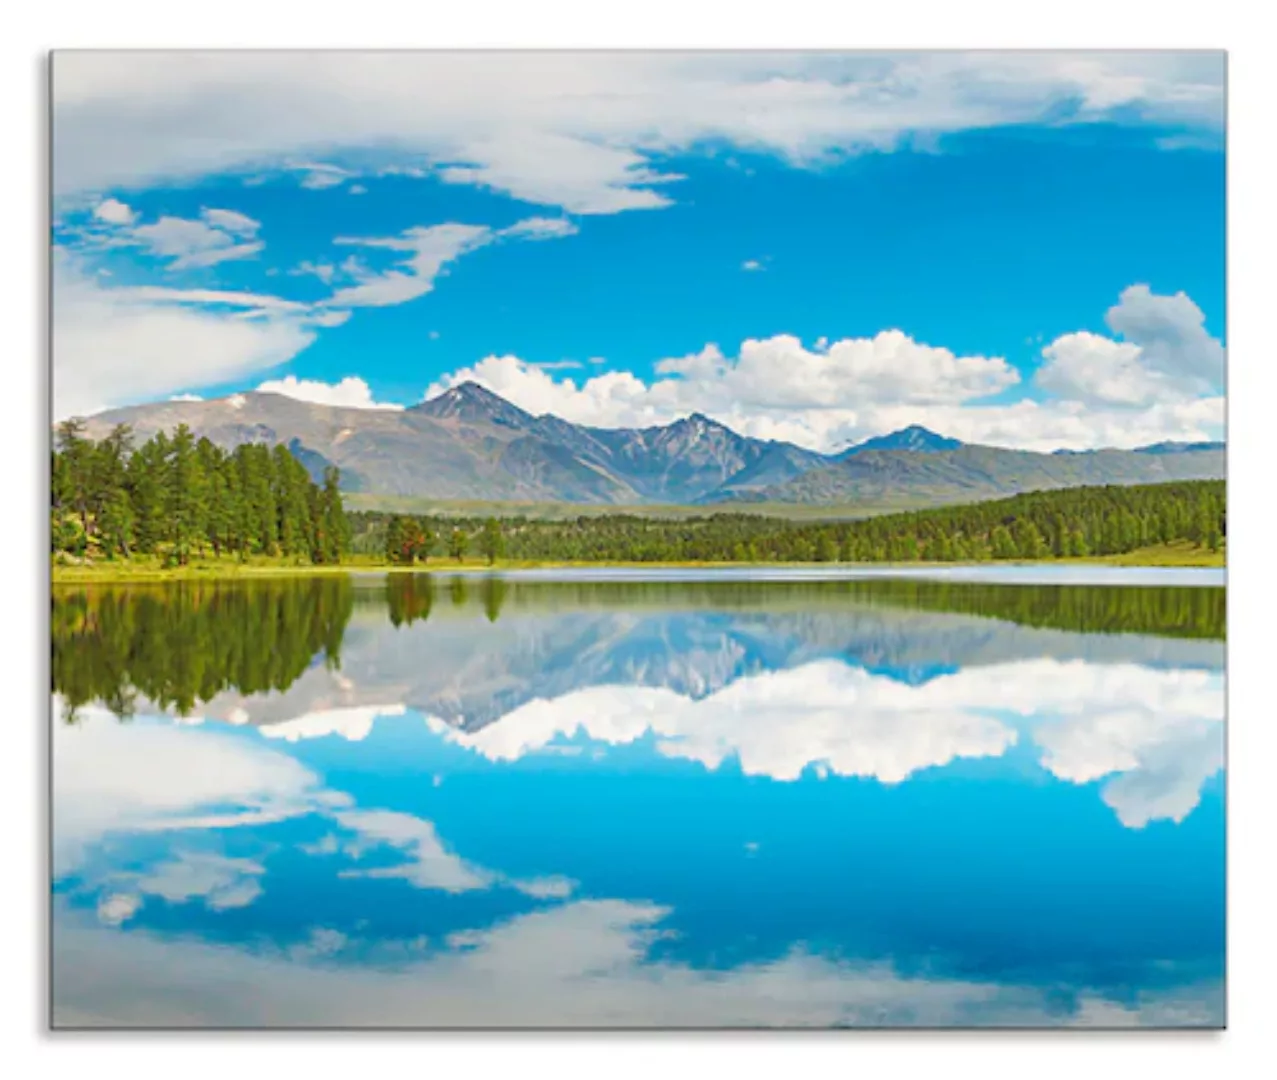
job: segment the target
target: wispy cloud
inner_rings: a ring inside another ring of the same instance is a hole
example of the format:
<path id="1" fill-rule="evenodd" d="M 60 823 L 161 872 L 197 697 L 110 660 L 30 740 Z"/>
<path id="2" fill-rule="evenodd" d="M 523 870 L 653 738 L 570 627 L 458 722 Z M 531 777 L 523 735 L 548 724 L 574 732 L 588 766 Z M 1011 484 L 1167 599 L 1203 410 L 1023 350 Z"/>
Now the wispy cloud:
<path id="1" fill-rule="evenodd" d="M 158 177 L 182 177 L 263 165 L 263 148 L 311 188 L 337 186 L 351 177 L 344 167 L 302 156 L 314 146 L 366 151 L 389 146 L 375 172 L 415 177 L 431 167 L 446 182 L 483 186 L 527 202 L 585 215 L 660 208 L 675 199 L 674 175 L 658 164 L 672 154 L 723 141 L 808 166 L 866 149 L 887 150 L 958 131 L 1036 122 L 1081 123 L 1114 118 L 1148 124 L 1177 147 L 1198 133 L 1218 133 L 1223 121 L 1224 53 L 1121 52 L 774 54 L 437 54 L 426 64 L 413 54 L 233 52 L 123 54 L 99 51 L 63 54 L 54 67 L 53 179 L 59 194 L 134 186 Z"/>

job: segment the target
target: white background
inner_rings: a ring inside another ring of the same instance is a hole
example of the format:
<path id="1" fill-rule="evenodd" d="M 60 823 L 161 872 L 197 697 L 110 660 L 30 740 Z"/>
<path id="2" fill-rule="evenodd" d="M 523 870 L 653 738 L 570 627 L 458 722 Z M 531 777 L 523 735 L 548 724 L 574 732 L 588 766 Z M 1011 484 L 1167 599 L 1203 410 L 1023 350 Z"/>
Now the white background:
<path id="1" fill-rule="evenodd" d="M 1087 0 L 1059 4 L 970 0 L 892 2 L 865 7 L 795 0 L 750 11 L 741 3 L 645 0 L 640 4 L 538 0 L 450 5 L 219 0 L 215 3 L 9 0 L 0 32 L 0 119 L 4 151 L 0 174 L 0 290 L 4 314 L 0 375 L 9 386 L 0 403 L 4 477 L 4 685 L 13 688 L 0 715 L 5 880 L 0 895 L 5 944 L 0 1009 L 0 1069 L 16 1077 L 368 1077 L 401 1067 L 417 1074 L 516 1077 L 530 1074 L 632 1076 L 675 1075 L 796 1076 L 822 1069 L 869 1076 L 1148 1077 L 1269 1075 L 1277 1055 L 1277 996 L 1274 992 L 1274 791 L 1277 787 L 1273 572 L 1265 563 L 1277 538 L 1277 425 L 1274 203 L 1277 199 L 1275 45 L 1260 3 Z M 47 50 L 71 47 L 362 47 L 421 47 L 1008 48 L 1025 47 L 1228 48 L 1229 283 L 1226 342 L 1229 352 L 1229 876 L 1228 1032 L 1224 1033 L 862 1033 L 698 1035 L 48 1035 L 47 1022 L 46 716 L 48 707 L 47 490 Z"/>

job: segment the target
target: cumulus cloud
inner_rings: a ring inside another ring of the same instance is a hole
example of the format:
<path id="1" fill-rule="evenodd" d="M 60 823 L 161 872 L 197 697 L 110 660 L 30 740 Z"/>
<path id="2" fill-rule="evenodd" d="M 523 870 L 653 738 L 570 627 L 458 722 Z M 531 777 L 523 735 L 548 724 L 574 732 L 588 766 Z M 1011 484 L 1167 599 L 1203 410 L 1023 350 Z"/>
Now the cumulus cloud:
<path id="1" fill-rule="evenodd" d="M 632 742 L 651 732 L 657 736 L 657 751 L 667 756 L 698 761 L 713 770 L 729 757 L 737 759 L 743 772 L 779 780 L 796 780 L 808 766 L 823 764 L 838 775 L 870 777 L 896 784 L 922 768 L 946 764 L 958 757 L 1000 756 L 1017 739 L 1014 731 L 995 718 L 977 715 L 954 704 L 942 693 L 918 689 L 833 661 L 820 661 L 787 671 L 747 676 L 697 700 L 663 688 L 610 686 L 577 691 L 558 699 L 533 701 L 475 732 L 467 734 L 439 721 L 428 721 L 436 732 L 493 760 L 515 760 L 560 738 L 582 732 L 592 739 L 616 745 Z"/>
<path id="2" fill-rule="evenodd" d="M 134 211 L 126 204 L 114 198 L 107 198 L 96 205 L 93 211 L 94 218 L 109 225 L 127 225 L 132 223 L 136 216 Z"/>
<path id="3" fill-rule="evenodd" d="M 1111 777 L 1101 795 L 1127 827 L 1139 828 L 1156 819 L 1182 821 L 1199 802 L 1201 786 L 1224 766 L 1224 681 L 1219 673 L 1182 671 L 1160 673 L 1159 678 L 1134 677 L 1128 667 L 1120 666 L 1087 675 L 1082 683 L 1085 692 L 1076 703 L 1066 700 L 1061 684 L 1043 705 L 1048 718 L 1035 729 L 1034 740 L 1043 749 L 1042 764 L 1056 776 L 1078 784 Z"/>
<path id="4" fill-rule="evenodd" d="M 816 450 L 829 451 L 915 423 L 970 442 L 1046 451 L 1062 448 L 1133 447 L 1168 439 L 1218 439 L 1225 412 L 1222 396 L 1145 398 L 1142 389 L 1147 378 L 1142 369 L 1132 375 L 1124 368 L 1139 346 L 1109 341 L 1108 365 L 1092 351 L 1093 385 L 1106 385 L 1112 397 L 1123 379 L 1137 386 L 1126 397 L 1143 404 L 1097 404 L 1074 397 L 989 404 L 980 400 L 1016 387 L 1020 375 L 1001 357 L 959 356 L 947 349 L 920 343 L 896 329 L 869 338 L 822 341 L 810 349 L 790 334 L 744 341 L 736 358 L 711 345 L 692 355 L 658 361 L 654 378 L 646 381 L 628 371 L 607 371 L 584 380 L 554 376 L 549 369 L 512 355 L 490 356 L 442 377 L 425 390 L 427 400 L 465 381 L 475 381 L 535 415 L 547 413 L 593 427 L 639 427 L 664 424 L 698 411 L 748 436 L 789 441 Z"/>
<path id="5" fill-rule="evenodd" d="M 1122 341 L 1083 331 L 1064 335 L 1043 348 L 1045 363 L 1034 377 L 1038 385 L 1051 393 L 1090 405 L 1136 407 L 1219 394 L 1224 374 L 1224 346 L 1206 331 L 1204 312 L 1183 292 L 1164 297 L 1155 294 L 1145 285 L 1133 285 L 1123 291 L 1117 304 L 1106 313 L 1106 322 Z"/>
<path id="6" fill-rule="evenodd" d="M 133 917 L 141 907 L 141 899 L 137 895 L 124 893 L 113 893 L 102 897 L 97 906 L 97 914 L 100 921 L 104 924 L 110 926 L 119 926 Z"/>
<path id="7" fill-rule="evenodd" d="M 810 428 L 798 440 L 809 444 L 820 439 L 812 425 L 826 430 L 855 420 L 857 413 L 846 406 L 850 400 L 916 406 L 947 402 L 960 402 L 992 394 L 1015 384 L 1019 376 L 1002 358 L 958 357 L 946 349 L 921 344 L 893 329 L 870 339 L 843 339 L 818 352 L 806 349 L 798 339 L 788 335 L 742 342 L 738 357 L 729 359 L 714 344 L 686 357 L 661 360 L 656 364 L 657 378 L 648 384 L 628 372 L 605 372 L 578 385 L 571 379 L 554 380 L 541 368 L 513 356 L 490 357 L 447 376 L 427 389 L 427 399 L 464 381 L 475 380 L 533 413 L 550 412 L 576 422 L 605 426 L 636 426 L 665 422 L 698 410 L 751 434 L 782 437 L 782 432 Z"/>
<path id="8" fill-rule="evenodd" d="M 257 392 L 279 394 L 303 401 L 319 404 L 342 407 L 387 410 L 402 410 L 402 405 L 374 401 L 371 389 L 363 379 L 350 375 L 333 384 L 315 380 L 305 380 L 289 375 L 281 379 L 265 381 L 256 387 Z"/>
<path id="9" fill-rule="evenodd" d="M 432 731 L 493 761 L 512 761 L 577 735 L 615 746 L 654 734 L 659 753 L 700 762 L 711 770 L 734 758 L 744 773 L 789 782 L 815 766 L 837 775 L 871 777 L 885 783 L 900 783 L 918 771 L 963 758 L 1002 756 L 1020 738 L 1007 716 L 1019 716 L 1042 753 L 1041 765 L 1063 781 L 1084 784 L 1111 777 L 1101 794 L 1124 824 L 1134 828 L 1156 819 L 1181 820 L 1199 801 L 1201 785 L 1223 765 L 1223 676 L 1217 672 L 1042 659 L 969 668 L 915 686 L 834 661 L 816 661 L 787 671 L 745 676 L 699 699 L 660 687 L 600 686 L 523 704 L 495 722 L 470 733 L 428 717 Z"/>
<path id="10" fill-rule="evenodd" d="M 587 54 L 439 54 L 426 63 L 413 54 L 224 52 L 124 54 L 102 51 L 64 54 L 53 66 L 53 179 L 57 193 L 110 189 L 225 170 L 297 168 L 311 188 L 343 182 L 342 151 L 389 146 L 376 172 L 432 169 L 446 181 L 489 187 L 525 201 L 583 214 L 659 208 L 671 202 L 674 177 L 657 166 L 662 157 L 723 141 L 809 166 L 865 149 L 892 149 L 918 137 L 1048 119 L 1055 123 L 1099 121 L 1118 115 L 1192 133 L 1223 129 L 1223 54 L 1139 53 Z M 323 165 L 306 161 L 306 147 L 334 148 Z"/>

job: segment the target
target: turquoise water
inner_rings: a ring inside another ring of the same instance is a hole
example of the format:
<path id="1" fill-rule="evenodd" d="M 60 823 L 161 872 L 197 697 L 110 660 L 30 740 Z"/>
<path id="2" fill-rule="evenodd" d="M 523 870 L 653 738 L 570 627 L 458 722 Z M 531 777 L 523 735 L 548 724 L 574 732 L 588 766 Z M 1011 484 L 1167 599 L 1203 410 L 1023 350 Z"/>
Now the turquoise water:
<path id="1" fill-rule="evenodd" d="M 1222 1025 L 1224 978 L 1224 654 L 1221 588 L 1140 583 L 1138 587 L 798 582 L 524 583 L 433 579 L 81 591 L 54 597 L 52 1001 L 57 1026 L 791 1026 Z"/>

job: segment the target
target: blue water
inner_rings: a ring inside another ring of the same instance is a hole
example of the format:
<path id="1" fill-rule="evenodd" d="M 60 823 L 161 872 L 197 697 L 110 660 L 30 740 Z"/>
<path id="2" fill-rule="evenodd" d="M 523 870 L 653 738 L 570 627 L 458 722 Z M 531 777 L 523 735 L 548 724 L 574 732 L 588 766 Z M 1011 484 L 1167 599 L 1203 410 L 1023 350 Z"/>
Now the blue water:
<path id="1" fill-rule="evenodd" d="M 1223 642 L 1039 628 L 952 612 L 876 608 L 508 607 L 495 623 L 475 606 L 396 628 L 373 603 L 355 608 L 336 667 L 317 659 L 291 687 L 267 694 L 222 693 L 183 719 L 143 706 L 127 723 L 91 704 L 74 726 L 54 721 L 54 1012 L 57 1025 L 620 1026 L 1221 1025 L 1224 958 Z"/>

